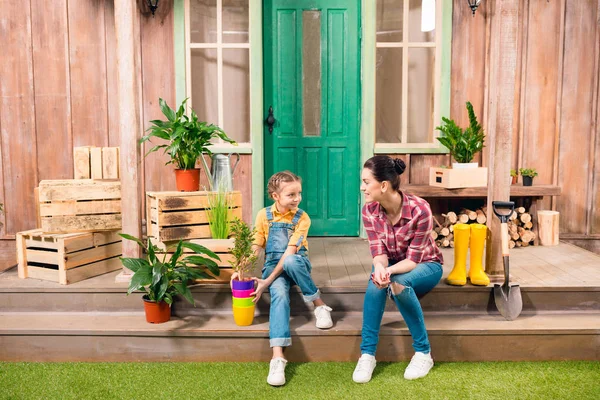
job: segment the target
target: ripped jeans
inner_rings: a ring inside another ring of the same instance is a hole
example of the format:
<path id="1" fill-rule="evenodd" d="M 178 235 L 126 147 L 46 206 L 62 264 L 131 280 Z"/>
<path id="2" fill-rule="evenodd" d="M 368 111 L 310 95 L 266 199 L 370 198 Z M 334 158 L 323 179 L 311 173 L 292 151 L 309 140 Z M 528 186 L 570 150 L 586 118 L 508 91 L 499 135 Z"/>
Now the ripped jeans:
<path id="1" fill-rule="evenodd" d="M 395 302 L 411 334 L 413 341 L 413 347 L 416 352 L 430 353 L 430 347 L 421 306 L 417 296 L 421 296 L 432 290 L 441 279 L 443 271 L 441 264 L 434 262 L 426 262 L 418 264 L 413 270 L 406 273 L 391 275 L 391 282 L 395 282 L 405 287 L 399 294 L 393 296 L 389 287 L 385 289 L 379 289 L 370 279 L 364 300 L 362 333 L 361 354 L 369 354 L 374 356 L 379 338 L 379 332 L 388 294 Z M 396 262 L 389 261 L 391 265 Z"/>

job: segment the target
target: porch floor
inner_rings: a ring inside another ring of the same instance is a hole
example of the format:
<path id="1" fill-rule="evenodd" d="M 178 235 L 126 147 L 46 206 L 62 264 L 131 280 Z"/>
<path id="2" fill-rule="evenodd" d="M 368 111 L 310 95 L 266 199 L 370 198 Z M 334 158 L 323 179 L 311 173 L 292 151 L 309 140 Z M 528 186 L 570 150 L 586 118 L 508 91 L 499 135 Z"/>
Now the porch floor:
<path id="1" fill-rule="evenodd" d="M 518 283 L 523 287 L 541 288 L 556 287 L 600 287 L 600 255 L 591 252 L 570 244 L 561 242 L 558 246 L 549 247 L 539 246 L 532 246 L 525 248 L 513 249 L 510 254 L 511 280 Z M 310 257 L 313 268 L 312 275 L 318 287 L 346 287 L 365 288 L 371 269 L 371 259 L 367 242 L 359 238 L 309 238 Z M 127 284 L 114 282 L 118 271 L 92 278 L 66 286 L 52 282 L 33 279 L 18 279 L 15 254 L 7 252 L 0 257 L 0 289 L 45 289 L 62 288 L 66 289 L 125 288 Z M 442 249 L 444 260 L 444 277 L 438 285 L 446 287 L 444 278 L 451 272 L 454 262 L 454 249 Z"/>

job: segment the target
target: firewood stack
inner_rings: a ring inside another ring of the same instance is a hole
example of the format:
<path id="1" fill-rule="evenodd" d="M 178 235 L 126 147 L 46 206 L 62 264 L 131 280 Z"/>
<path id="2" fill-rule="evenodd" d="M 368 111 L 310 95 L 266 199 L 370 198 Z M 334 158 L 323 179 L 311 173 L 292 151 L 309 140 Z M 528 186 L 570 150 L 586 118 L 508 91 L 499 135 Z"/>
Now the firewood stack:
<path id="1" fill-rule="evenodd" d="M 476 210 L 463 209 L 460 213 L 450 212 L 441 215 L 443 222 L 434 217 L 435 226 L 431 234 L 439 248 L 443 248 L 454 247 L 454 225 L 458 223 L 468 224 L 477 223 L 485 225 L 487 221 L 486 212 L 486 206 Z M 527 213 L 524 207 L 517 207 L 511 216 L 508 224 L 510 241 L 509 242 L 509 248 L 520 247 L 525 247 L 530 245 L 537 236 L 531 229 L 533 225 L 531 214 Z"/>

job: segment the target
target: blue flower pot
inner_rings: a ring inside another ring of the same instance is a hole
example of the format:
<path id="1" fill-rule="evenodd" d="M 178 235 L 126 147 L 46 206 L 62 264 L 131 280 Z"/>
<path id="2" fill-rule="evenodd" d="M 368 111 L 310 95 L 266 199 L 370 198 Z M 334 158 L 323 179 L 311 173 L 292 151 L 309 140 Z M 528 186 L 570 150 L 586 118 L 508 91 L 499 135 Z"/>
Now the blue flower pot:
<path id="1" fill-rule="evenodd" d="M 254 281 L 252 280 L 245 281 L 233 280 L 232 283 L 232 288 L 236 290 L 243 290 L 254 289 Z"/>

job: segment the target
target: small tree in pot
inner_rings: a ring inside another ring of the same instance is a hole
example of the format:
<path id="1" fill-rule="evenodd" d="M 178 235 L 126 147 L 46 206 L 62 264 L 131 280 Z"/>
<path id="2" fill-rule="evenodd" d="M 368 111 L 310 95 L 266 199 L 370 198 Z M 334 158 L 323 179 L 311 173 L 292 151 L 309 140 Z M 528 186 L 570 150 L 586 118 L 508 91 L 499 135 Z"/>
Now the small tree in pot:
<path id="1" fill-rule="evenodd" d="M 235 239 L 232 251 L 233 260 L 232 265 L 234 270 L 238 275 L 237 279 L 232 279 L 232 292 L 233 312 L 234 320 L 237 325 L 244 326 L 251 325 L 253 320 L 255 307 L 253 294 L 254 290 L 254 282 L 248 275 L 253 269 L 257 261 L 257 256 L 252 249 L 255 229 L 251 229 L 246 223 L 237 218 L 232 222 L 231 232 Z"/>
<path id="2" fill-rule="evenodd" d="M 511 184 L 516 184 L 517 182 L 518 177 L 518 173 L 515 169 L 511 169 L 510 172 L 511 180 Z"/>
<path id="3" fill-rule="evenodd" d="M 147 321 L 151 323 L 158 323 L 167 322 L 170 318 L 170 307 L 176 295 L 180 295 L 194 305 L 194 299 L 188 286 L 188 282 L 195 279 L 215 279 L 206 271 L 210 271 L 213 275 L 218 276 L 220 272 L 216 262 L 212 259 L 221 260 L 217 255 L 203 246 L 181 240 L 175 245 L 167 248 L 167 250 L 174 248 L 176 252 L 169 254 L 165 251 L 161 255 L 161 250 L 148 239 L 147 245 L 141 240 L 128 234 L 119 234 L 125 239 L 135 241 L 144 249 L 145 258 L 121 258 L 123 265 L 134 273 L 131 279 L 127 294 L 140 290 L 145 293 L 143 297 Z M 197 255 L 187 255 L 182 259 L 184 247 L 191 250 Z"/>
<path id="4" fill-rule="evenodd" d="M 483 129 L 477 120 L 471 103 L 467 101 L 466 106 L 468 112 L 470 125 L 464 130 L 457 125 L 454 120 L 442 116 L 443 125 L 436 127 L 442 134 L 436 139 L 445 146 L 449 151 L 453 159 L 457 161 L 452 167 L 457 168 L 457 163 L 470 165 L 476 153 L 480 152 L 484 146 L 484 141 L 485 137 Z M 477 167 L 477 163 L 473 163 L 473 167 Z"/>
<path id="5" fill-rule="evenodd" d="M 532 168 L 531 169 L 521 168 L 519 171 L 520 173 L 523 178 L 523 186 L 532 186 L 533 178 L 537 176 L 538 176 L 538 174 L 536 170 Z"/>
<path id="6" fill-rule="evenodd" d="M 164 147 L 164 153 L 168 154 L 171 158 L 166 164 L 175 164 L 178 191 L 199 191 L 199 171 L 196 167 L 197 160 L 205 153 L 212 154 L 208 147 L 212 145 L 211 140 L 219 138 L 228 143 L 237 144 L 234 140 L 230 139 L 222 129 L 215 125 L 200 121 L 192 109 L 190 118 L 185 113 L 185 105 L 188 99 L 184 100 L 176 112 L 170 108 L 161 97 L 159 101 L 160 107 L 167 120 L 156 120 L 150 121 L 152 125 L 146 132 L 150 132 L 139 140 L 141 144 L 155 137 L 166 140 L 168 144 L 155 145 L 145 154 L 147 155 Z M 211 183 L 210 171 L 205 171 L 208 177 Z"/>

